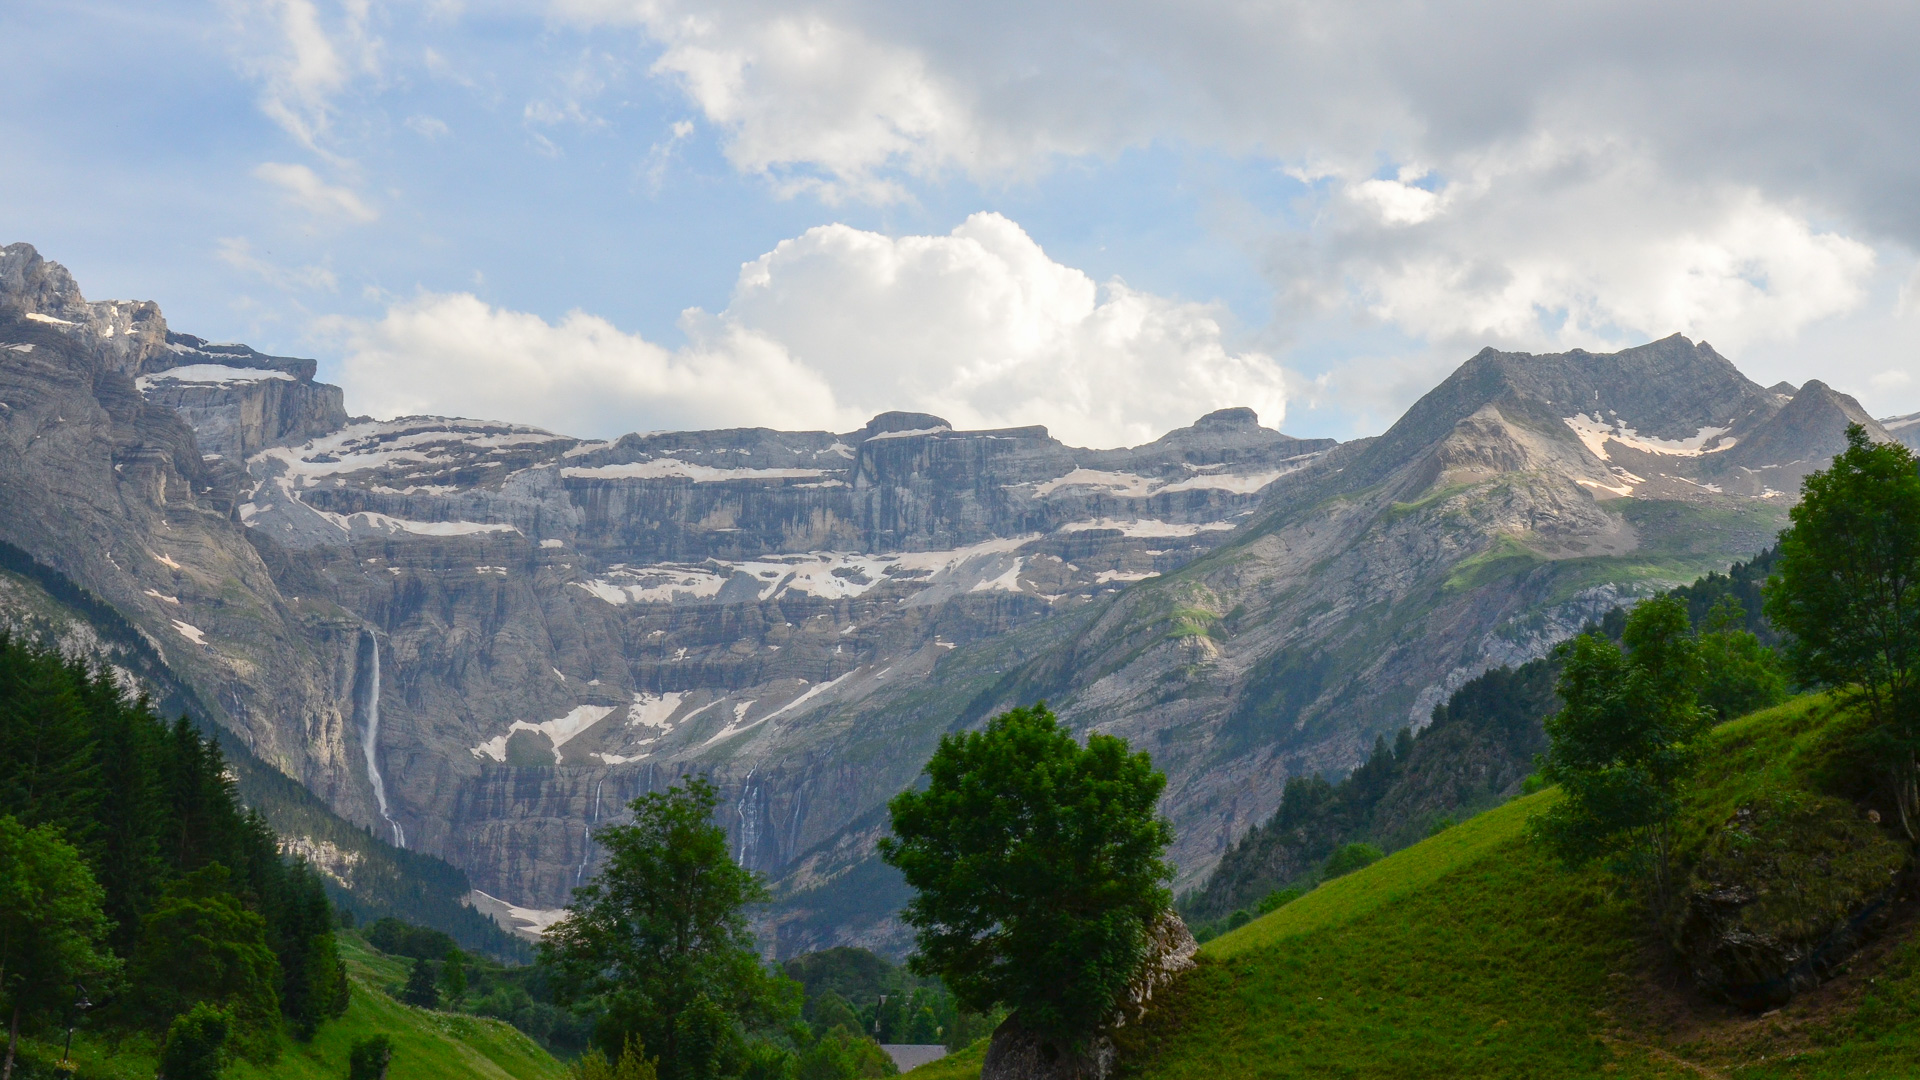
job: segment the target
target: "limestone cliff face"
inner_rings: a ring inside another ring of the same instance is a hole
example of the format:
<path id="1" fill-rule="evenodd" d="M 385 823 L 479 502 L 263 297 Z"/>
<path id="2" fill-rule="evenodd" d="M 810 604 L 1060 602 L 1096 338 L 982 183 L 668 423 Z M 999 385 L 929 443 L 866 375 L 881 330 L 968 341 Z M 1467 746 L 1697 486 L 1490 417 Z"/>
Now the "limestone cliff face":
<path id="1" fill-rule="evenodd" d="M 1448 691 L 1489 666 L 1527 660 L 1623 598 L 1690 578 L 1767 546 L 1804 472 L 1821 465 L 1857 404 L 1815 383 L 1790 394 L 1755 386 L 1709 348 L 1677 337 L 1618 354 L 1479 354 L 1380 437 L 1346 444 L 1291 439 L 1230 408 L 1141 447 L 1097 451 L 1063 445 L 1040 428 L 956 432 L 937 415 L 886 413 L 854 432 L 702 431 L 583 440 L 511 423 L 428 417 L 349 422 L 337 389 L 314 382 L 312 364 L 170 333 L 152 304 L 87 303 L 62 269 L 17 244 L 0 254 L 0 535 L 111 599 L 259 752 L 354 819 L 460 864 L 482 890 L 520 908 L 554 909 L 598 866 L 590 829 L 623 816 L 626 801 L 695 770 L 720 782 L 737 857 L 777 878 L 782 899 L 762 927 L 779 952 L 850 941 L 898 951 L 898 882 L 871 859 L 887 798 L 911 783 L 941 735 L 1043 696 L 1077 726 L 1126 734 L 1167 770 L 1182 885 L 1199 880 L 1233 838 L 1271 813 L 1287 775 L 1350 768 L 1380 732 L 1420 723 Z"/>
<path id="2" fill-rule="evenodd" d="M 776 874 L 910 781 L 938 732 L 919 715 L 850 725 L 853 709 L 913 691 L 959 652 L 1106 599 L 1218 546 L 1274 486 L 1332 448 L 1264 429 L 1249 410 L 1223 410 L 1143 448 L 1096 451 L 1065 446 L 1039 428 L 967 433 L 932 415 L 885 414 L 857 432 L 720 431 L 650 434 L 594 443 L 505 422 L 420 417 L 349 423 L 338 389 L 314 382 L 314 364 L 170 332 L 153 304 L 88 303 L 62 268 L 15 244 L 0 265 L 10 470 L 3 490 L 7 537 L 121 605 L 260 752 L 357 820 L 463 865 L 482 889 L 520 906 L 556 907 L 595 865 L 589 829 L 688 770 L 711 772 L 725 786 L 740 859 Z"/>
<path id="3" fill-rule="evenodd" d="M 173 669 L 261 756 L 344 808 L 364 816 L 361 793 L 347 757 L 345 690 L 350 680 L 351 616 L 325 603 L 288 598 L 279 592 L 273 574 L 229 514 L 236 471 L 202 457 L 193 429 L 176 411 L 145 400 L 137 383 L 144 369 L 172 363 L 165 323 L 152 303 L 87 302 L 64 270 L 19 243 L 0 250 L 0 536 L 98 594 L 128 616 Z"/>

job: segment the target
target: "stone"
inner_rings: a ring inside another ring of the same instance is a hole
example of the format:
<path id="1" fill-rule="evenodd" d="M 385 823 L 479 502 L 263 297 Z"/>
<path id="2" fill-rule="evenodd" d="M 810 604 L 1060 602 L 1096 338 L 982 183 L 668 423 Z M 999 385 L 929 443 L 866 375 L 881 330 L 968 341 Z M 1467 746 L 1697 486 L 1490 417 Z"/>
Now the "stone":
<path id="1" fill-rule="evenodd" d="M 1831 977 L 1889 916 L 1890 901 L 1909 862 L 1909 853 L 1862 810 L 1843 800 L 1805 792 L 1773 792 L 1742 806 L 1690 856 L 1691 869 L 1666 921 L 1669 940 L 1698 987 L 1706 993 L 1752 1012 L 1775 1008 Z"/>

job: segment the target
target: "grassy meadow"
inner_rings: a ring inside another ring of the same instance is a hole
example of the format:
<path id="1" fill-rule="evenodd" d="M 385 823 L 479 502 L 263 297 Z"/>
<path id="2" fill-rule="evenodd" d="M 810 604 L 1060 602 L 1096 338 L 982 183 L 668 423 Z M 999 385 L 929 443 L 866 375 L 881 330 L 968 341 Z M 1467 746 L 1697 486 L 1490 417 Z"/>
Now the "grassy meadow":
<path id="1" fill-rule="evenodd" d="M 348 1075 L 348 1055 L 355 1040 L 385 1033 L 395 1045 L 389 1080 L 450 1080 L 469 1077 L 484 1080 L 562 1080 L 567 1070 L 530 1038 L 502 1021 L 406 1006 L 388 996 L 383 988 L 405 982 L 409 961 L 382 956 L 353 931 L 339 934 L 340 955 L 350 971 L 351 1003 L 344 1016 L 323 1024 L 310 1044 L 283 1039 L 278 1059 L 264 1066 L 238 1059 L 222 1073 L 226 1080 L 340 1080 Z M 112 1045 L 89 1037 L 83 1025 L 73 1044 L 78 1077 L 105 1080 L 150 1080 L 155 1075 L 157 1044 L 136 1036 Z M 50 1035 L 29 1044 L 33 1055 L 48 1062 L 59 1060 L 60 1040 Z"/>
<path id="2" fill-rule="evenodd" d="M 1319 889 L 1202 947 L 1200 966 L 1167 994 L 1144 1023 L 1119 1032 L 1124 1076 L 1163 1080 L 1219 1080 L 1224 1077 L 1321 1078 L 1557 1077 L 1884 1078 L 1920 1076 L 1920 946 L 1905 915 L 1832 981 L 1765 1015 L 1750 1015 L 1695 995 L 1671 966 L 1639 906 L 1616 894 L 1600 873 L 1567 873 L 1526 840 L 1525 821 L 1557 795 L 1551 789 L 1498 807 Z M 1734 806 L 1768 786 L 1830 790 L 1854 774 L 1843 748 L 1856 721 L 1824 698 L 1812 696 L 1717 728 L 1686 815 L 1697 829 L 1725 819 Z M 978 1075 L 980 1047 L 908 1074 L 921 1080 L 960 1080 Z"/>

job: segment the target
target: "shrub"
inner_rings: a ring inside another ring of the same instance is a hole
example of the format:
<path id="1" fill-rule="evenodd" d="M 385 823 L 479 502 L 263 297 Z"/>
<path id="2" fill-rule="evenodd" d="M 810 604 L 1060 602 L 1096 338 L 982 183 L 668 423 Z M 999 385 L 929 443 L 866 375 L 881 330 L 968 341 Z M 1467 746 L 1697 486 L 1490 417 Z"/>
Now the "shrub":
<path id="1" fill-rule="evenodd" d="M 1342 846 L 1329 856 L 1322 868 L 1323 878 L 1330 880 L 1363 869 L 1384 857 L 1384 853 L 1376 846 L 1362 842 L 1353 842 Z"/>
<path id="2" fill-rule="evenodd" d="M 225 1065 L 228 1040 L 232 1024 L 228 1012 L 202 1001 L 172 1021 L 160 1054 L 159 1071 L 163 1080 L 214 1080 Z"/>
<path id="3" fill-rule="evenodd" d="M 385 1080 L 393 1055 L 391 1039 L 385 1035 L 375 1035 L 356 1040 L 351 1047 L 349 1062 L 349 1080 Z"/>

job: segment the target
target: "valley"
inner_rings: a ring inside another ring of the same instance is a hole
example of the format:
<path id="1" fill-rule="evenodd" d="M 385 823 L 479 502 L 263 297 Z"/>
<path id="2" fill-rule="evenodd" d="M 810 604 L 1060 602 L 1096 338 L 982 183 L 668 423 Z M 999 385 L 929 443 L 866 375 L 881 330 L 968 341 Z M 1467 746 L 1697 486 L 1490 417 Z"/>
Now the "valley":
<path id="1" fill-rule="evenodd" d="M 1756 554 L 1772 542 L 1804 474 L 1826 463 L 1856 420 L 1880 437 L 1920 438 L 1914 417 L 1877 422 L 1821 382 L 1761 388 L 1707 345 L 1674 336 L 1616 354 L 1477 354 L 1380 436 L 1343 443 L 1285 436 L 1245 408 L 1222 408 L 1140 447 L 1076 449 L 1033 427 L 966 432 L 929 413 L 884 413 L 849 433 L 735 429 L 582 439 L 501 420 L 353 417 L 340 389 L 315 381 L 315 364 L 172 332 L 155 304 L 87 301 L 65 269 L 14 243 L 0 264 L 0 538 L 105 600 L 240 744 L 348 820 L 464 870 L 481 905 L 527 934 L 542 925 L 600 865 L 590 831 L 689 771 L 714 777 L 737 860 L 773 879 L 777 900 L 760 925 L 764 949 L 778 957 L 843 943 L 903 954 L 902 885 L 873 856 L 887 798 L 911 783 L 941 734 L 1043 697 L 1073 726 L 1124 735 L 1166 771 L 1180 890 L 1196 887 L 1237 839 L 1274 812 L 1288 777 L 1345 774 L 1381 736 L 1422 726 L 1453 690 L 1490 668 L 1523 663 L 1617 605 Z"/>

